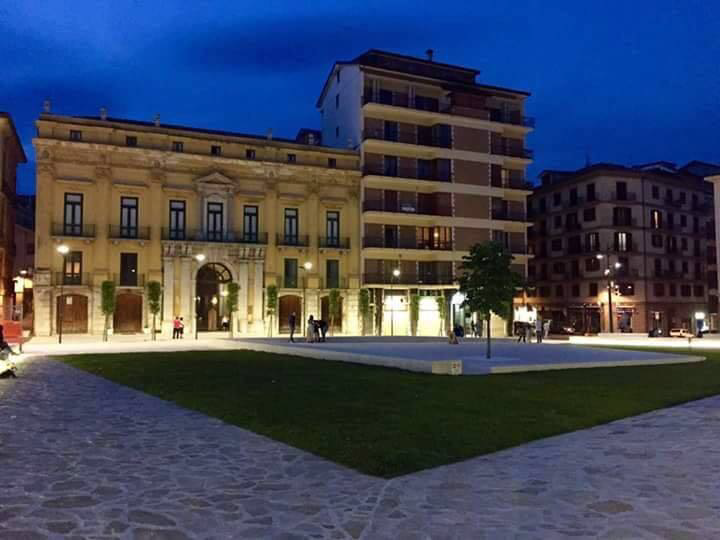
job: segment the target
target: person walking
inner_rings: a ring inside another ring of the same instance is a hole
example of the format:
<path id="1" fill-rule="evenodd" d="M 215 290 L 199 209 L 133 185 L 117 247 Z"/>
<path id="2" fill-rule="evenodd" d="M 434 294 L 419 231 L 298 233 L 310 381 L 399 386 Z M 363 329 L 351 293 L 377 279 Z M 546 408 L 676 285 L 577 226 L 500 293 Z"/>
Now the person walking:
<path id="1" fill-rule="evenodd" d="M 547 339 L 549 335 L 551 320 L 548 320 L 543 323 L 543 339 Z"/>
<path id="2" fill-rule="evenodd" d="M 180 337 L 180 329 L 181 325 L 180 318 L 176 316 L 173 321 L 173 326 L 172 339 L 179 339 Z"/>
<path id="3" fill-rule="evenodd" d="M 518 336 L 518 340 L 517 341 L 518 343 L 522 342 L 526 342 L 526 323 L 522 322 L 518 322 L 516 328 L 517 328 L 516 332 Z"/>
<path id="4" fill-rule="evenodd" d="M 539 316 L 535 321 L 536 336 L 537 344 L 542 343 L 543 335 L 543 324 L 542 320 Z"/>
<path id="5" fill-rule="evenodd" d="M 179 329 L 178 333 L 179 335 L 179 339 L 183 339 L 184 337 L 184 318 L 182 317 L 180 317 Z"/>
<path id="6" fill-rule="evenodd" d="M 294 343 L 294 335 L 296 327 L 296 313 L 292 312 L 289 317 L 290 340 L 290 342 Z"/>
<path id="7" fill-rule="evenodd" d="M 315 341 L 315 324 L 313 315 L 310 315 L 307 322 L 306 337 L 306 342 L 311 343 Z"/>
<path id="8" fill-rule="evenodd" d="M 477 334 L 477 326 L 474 320 L 471 320 L 471 333 L 472 337 L 478 337 Z"/>

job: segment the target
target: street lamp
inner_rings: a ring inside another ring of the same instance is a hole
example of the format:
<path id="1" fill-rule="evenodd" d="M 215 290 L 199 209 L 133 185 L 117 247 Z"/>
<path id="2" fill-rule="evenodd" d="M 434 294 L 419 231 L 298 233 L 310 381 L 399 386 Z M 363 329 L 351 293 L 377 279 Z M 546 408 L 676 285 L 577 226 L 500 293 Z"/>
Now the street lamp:
<path id="1" fill-rule="evenodd" d="M 198 312 L 200 303 L 200 296 L 197 296 L 196 297 L 195 319 L 194 323 L 195 331 L 195 339 L 198 340 L 198 324 L 199 316 Z M 205 261 L 206 257 L 204 253 L 200 253 L 195 255 L 196 261 L 201 264 Z M 196 295 L 197 295 L 197 286 L 196 288 Z"/>
<path id="2" fill-rule="evenodd" d="M 606 256 L 602 254 L 597 254 L 596 257 L 599 260 L 606 260 L 606 266 L 603 273 L 607 280 L 608 302 L 608 316 L 609 332 L 614 333 L 613 323 L 612 300 L 613 290 L 615 286 L 614 282 L 612 280 L 612 276 L 613 272 L 618 271 L 622 266 L 621 262 L 616 262 L 611 266 L 609 262 L 609 254 Z"/>
<path id="3" fill-rule="evenodd" d="M 306 316 L 306 279 L 303 275 L 302 282 L 303 293 L 302 300 L 302 317 L 303 322 L 302 326 L 303 330 L 303 336 L 307 337 L 307 321 L 305 320 Z M 306 274 L 312 270 L 313 266 L 312 262 L 307 261 L 302 265 L 301 269 L 305 270 Z"/>
<path id="4" fill-rule="evenodd" d="M 391 294 L 391 337 L 394 337 L 394 306 L 395 298 L 393 294 Z M 397 281 L 401 274 L 400 268 L 396 268 L 392 270 L 393 279 L 391 282 L 391 293 L 394 288 L 394 283 Z"/>
<path id="5" fill-rule="evenodd" d="M 69 247 L 64 244 L 60 244 L 56 249 L 58 253 L 60 253 L 63 261 L 62 266 L 62 271 L 60 275 L 60 295 L 59 300 L 60 310 L 58 314 L 58 343 L 62 344 L 62 336 L 65 300 L 63 295 L 64 275 L 65 277 L 67 256 L 69 252 Z"/>

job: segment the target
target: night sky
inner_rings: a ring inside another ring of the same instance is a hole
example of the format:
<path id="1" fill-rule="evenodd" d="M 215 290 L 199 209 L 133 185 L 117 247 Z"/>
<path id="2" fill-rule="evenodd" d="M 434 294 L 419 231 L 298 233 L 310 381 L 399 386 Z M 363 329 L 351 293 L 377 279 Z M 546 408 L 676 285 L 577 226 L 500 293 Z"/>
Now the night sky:
<path id="1" fill-rule="evenodd" d="M 659 160 L 681 163 L 694 159 L 720 163 L 720 2 L 688 0 L 668 1 L 480 1 L 452 2 L 334 1 L 172 2 L 6 0 L 0 3 L 0 109 L 12 113 L 31 163 L 20 168 L 20 192 L 34 191 L 33 122 L 48 97 L 55 114 L 97 115 L 100 107 L 107 106 L 110 116 L 150 121 L 159 112 L 162 122 L 262 134 L 272 127 L 276 136 L 293 137 L 300 127 L 319 127 L 319 113 L 313 106 L 334 60 L 349 60 L 371 47 L 422 57 L 427 47 L 435 50 L 435 60 L 481 69 L 480 82 L 532 91 L 526 113 L 537 118 L 537 128 L 527 144 L 537 155 L 528 177 L 533 179 L 542 168 L 581 168 L 587 159 L 631 164 Z"/>

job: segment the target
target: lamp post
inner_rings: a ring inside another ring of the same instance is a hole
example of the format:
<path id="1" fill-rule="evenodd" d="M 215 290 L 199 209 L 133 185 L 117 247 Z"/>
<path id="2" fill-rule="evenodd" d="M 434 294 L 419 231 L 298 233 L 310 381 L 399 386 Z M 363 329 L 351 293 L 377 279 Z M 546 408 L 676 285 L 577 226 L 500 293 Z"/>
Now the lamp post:
<path id="1" fill-rule="evenodd" d="M 198 340 L 198 324 L 199 316 L 198 311 L 200 303 L 200 298 L 197 294 L 197 283 L 196 285 L 196 296 L 195 301 L 196 299 L 195 316 L 194 326 L 195 332 L 195 339 Z M 207 257 L 202 253 L 194 255 L 196 260 L 201 265 Z M 197 273 L 196 275 L 196 283 L 197 281 Z"/>
<path id="2" fill-rule="evenodd" d="M 69 252 L 69 246 L 62 244 L 56 247 L 57 252 L 61 254 L 63 262 L 62 263 L 62 271 L 60 275 L 60 292 L 59 301 L 60 309 L 58 315 L 58 344 L 62 344 L 62 336 L 65 300 L 63 296 L 63 292 L 64 278 L 66 270 L 66 259 Z"/>
<path id="3" fill-rule="evenodd" d="M 615 285 L 612 279 L 613 272 L 619 270 L 622 266 L 621 262 L 616 262 L 612 265 L 610 265 L 610 256 L 608 252 L 608 255 L 598 254 L 595 256 L 599 260 L 605 260 L 606 264 L 604 271 L 604 275 L 607 279 L 608 301 L 608 316 L 609 332 L 614 333 L 613 323 L 612 302 L 613 289 Z"/>
<path id="4" fill-rule="evenodd" d="M 303 275 L 303 307 L 302 311 L 303 329 L 303 336 L 307 337 L 307 318 L 305 296 L 305 290 L 307 287 L 305 280 L 308 273 L 312 268 L 312 264 L 310 261 L 306 261 L 300 268 L 305 271 L 305 275 Z"/>
<path id="5" fill-rule="evenodd" d="M 391 301 L 391 337 L 394 337 L 394 306 L 395 298 L 393 294 L 390 295 Z M 392 270 L 393 279 L 391 282 L 391 293 L 394 289 L 394 285 L 397 280 L 401 274 L 400 268 L 396 268 Z"/>

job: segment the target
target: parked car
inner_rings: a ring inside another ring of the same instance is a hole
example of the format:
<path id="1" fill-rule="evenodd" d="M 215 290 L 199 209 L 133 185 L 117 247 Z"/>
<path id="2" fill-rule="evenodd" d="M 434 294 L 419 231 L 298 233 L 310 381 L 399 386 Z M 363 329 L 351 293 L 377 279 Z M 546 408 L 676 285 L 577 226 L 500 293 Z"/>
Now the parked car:
<path id="1" fill-rule="evenodd" d="M 674 329 L 670 329 L 669 334 L 670 337 L 674 337 L 687 338 L 694 337 L 694 334 L 688 330 L 684 328 L 672 328 Z"/>

